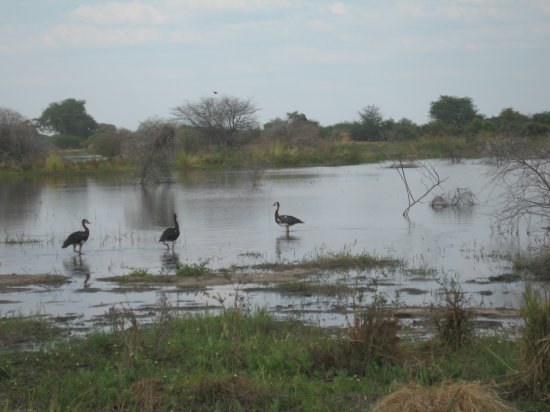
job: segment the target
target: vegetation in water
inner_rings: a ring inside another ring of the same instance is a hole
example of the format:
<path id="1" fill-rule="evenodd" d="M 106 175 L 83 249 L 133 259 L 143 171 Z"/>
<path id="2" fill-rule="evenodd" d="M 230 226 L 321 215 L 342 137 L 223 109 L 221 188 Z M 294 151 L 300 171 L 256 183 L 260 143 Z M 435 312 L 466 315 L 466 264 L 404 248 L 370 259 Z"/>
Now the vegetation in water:
<path id="1" fill-rule="evenodd" d="M 198 263 L 185 264 L 181 264 L 176 267 L 176 276 L 187 277 L 196 277 L 207 274 L 211 271 L 208 265 L 208 261 L 202 261 Z"/>

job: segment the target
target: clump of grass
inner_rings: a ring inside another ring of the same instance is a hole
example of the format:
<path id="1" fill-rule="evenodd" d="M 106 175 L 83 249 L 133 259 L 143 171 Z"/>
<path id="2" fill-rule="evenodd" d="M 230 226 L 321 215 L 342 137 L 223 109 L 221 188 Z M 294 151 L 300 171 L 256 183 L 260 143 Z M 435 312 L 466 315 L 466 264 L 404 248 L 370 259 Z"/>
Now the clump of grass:
<path id="1" fill-rule="evenodd" d="M 277 284 L 276 283 L 275 290 L 283 294 L 308 296 L 313 295 L 319 295 L 332 296 L 342 294 L 349 294 L 354 290 L 349 286 L 344 284 L 334 283 L 325 283 L 316 281 L 290 280 L 292 281 L 284 281 Z"/>
<path id="2" fill-rule="evenodd" d="M 446 381 L 439 385 L 424 387 L 414 383 L 409 384 L 378 401 L 370 411 L 375 412 L 395 412 L 454 411 L 458 412 L 463 411 L 508 412 L 517 411 L 513 407 L 506 404 L 498 395 L 494 389 L 478 382 L 458 382 Z"/>
<path id="3" fill-rule="evenodd" d="M 351 350 L 359 354 L 360 360 L 375 360 L 379 362 L 391 362 L 397 359 L 399 351 L 399 338 L 397 334 L 400 328 L 398 323 L 387 307 L 387 302 L 385 296 L 377 292 L 373 294 L 372 302 L 363 305 L 363 293 L 353 297 L 353 305 L 354 309 L 352 322 L 347 329 L 347 333 Z"/>
<path id="4" fill-rule="evenodd" d="M 431 305 L 431 318 L 435 331 L 435 336 L 442 344 L 456 348 L 462 346 L 467 339 L 471 337 L 473 332 L 472 323 L 473 311 L 467 307 L 469 302 L 459 283 L 454 280 L 450 280 L 452 281 L 443 283 L 442 294 L 442 305 L 436 307 Z"/>
<path id="5" fill-rule="evenodd" d="M 152 280 L 154 276 L 150 273 L 148 269 L 144 268 L 138 268 L 140 269 L 135 269 L 126 275 L 126 277 L 131 279 L 134 280 Z"/>
<path id="6" fill-rule="evenodd" d="M 44 318 L 37 315 L 27 317 L 23 316 L 8 316 L 0 318 L 0 347 L 5 349 L 15 347 L 19 345 L 23 345 L 35 343 L 42 343 L 57 335 L 60 331 L 52 325 Z"/>
<path id="7" fill-rule="evenodd" d="M 49 173 L 54 173 L 62 171 L 64 171 L 66 166 L 65 163 L 62 158 L 57 155 L 53 153 L 51 153 L 46 159 L 43 168 L 44 172 Z"/>
<path id="8" fill-rule="evenodd" d="M 186 264 L 181 264 L 177 266 L 176 271 L 176 276 L 187 277 L 197 277 L 206 274 L 210 272 L 210 268 L 208 266 L 208 261 L 202 261 L 198 263 Z"/>
<path id="9" fill-rule="evenodd" d="M 41 243 L 41 241 L 39 240 L 25 237 L 22 233 L 15 238 L 11 238 L 6 235 L 5 239 L 4 239 L 3 243 L 7 245 L 15 245 L 28 244 Z"/>
<path id="10" fill-rule="evenodd" d="M 523 295 L 524 299 L 521 309 L 521 314 L 524 324 L 521 330 L 520 343 L 520 355 L 523 366 L 521 376 L 523 383 L 532 395 L 550 400 L 550 296 L 545 292 L 535 289 L 529 284 L 527 284 Z"/>
<path id="11" fill-rule="evenodd" d="M 313 257 L 304 259 L 298 262 L 280 263 L 264 263 L 251 266 L 256 269 L 281 270 L 294 268 L 311 269 L 316 269 L 324 271 L 349 270 L 356 270 L 360 271 L 368 269 L 395 269 L 404 263 L 394 258 L 377 256 L 364 252 L 357 254 L 352 254 L 349 248 L 344 248 L 338 252 L 330 252 L 320 251 Z"/>
<path id="12" fill-rule="evenodd" d="M 540 254 L 535 256 L 525 257 L 525 256 L 514 259 L 514 269 L 518 271 L 526 271 L 532 274 L 539 279 L 544 280 L 550 280 L 550 253 L 544 252 Z"/>

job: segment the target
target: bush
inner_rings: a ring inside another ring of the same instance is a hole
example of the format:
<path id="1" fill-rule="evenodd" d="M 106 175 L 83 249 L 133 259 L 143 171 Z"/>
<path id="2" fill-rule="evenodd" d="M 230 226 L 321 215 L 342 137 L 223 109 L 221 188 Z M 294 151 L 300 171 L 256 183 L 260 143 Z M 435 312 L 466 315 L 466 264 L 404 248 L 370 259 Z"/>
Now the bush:
<path id="1" fill-rule="evenodd" d="M 76 149 L 82 147 L 83 140 L 79 137 L 67 135 L 57 135 L 50 138 L 54 146 L 60 149 Z"/>
<path id="2" fill-rule="evenodd" d="M 18 113 L 12 110 L 0 107 L 0 162 L 8 162 L 28 163 L 43 159 L 47 151 L 47 143 L 45 138 L 41 137 L 31 122 Z"/>

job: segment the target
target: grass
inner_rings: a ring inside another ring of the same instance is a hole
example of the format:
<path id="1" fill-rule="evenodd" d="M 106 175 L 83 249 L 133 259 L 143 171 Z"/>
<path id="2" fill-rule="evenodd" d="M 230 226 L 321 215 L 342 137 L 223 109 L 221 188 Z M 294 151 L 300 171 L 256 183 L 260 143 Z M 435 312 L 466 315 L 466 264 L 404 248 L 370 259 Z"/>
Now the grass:
<path id="1" fill-rule="evenodd" d="M 280 270 L 284 270 L 292 268 L 313 269 L 324 271 L 350 270 L 383 269 L 394 269 L 404 264 L 400 260 L 388 257 L 380 257 L 364 252 L 357 254 L 352 254 L 349 248 L 344 248 L 340 251 L 334 252 L 320 250 L 313 256 L 296 262 L 276 263 L 265 263 L 253 265 L 252 268 L 257 269 Z"/>
<path id="2" fill-rule="evenodd" d="M 141 326 L 130 311 L 112 311 L 110 330 L 93 332 L 81 339 L 74 338 L 62 344 L 47 344 L 47 349 L 35 351 L 16 350 L 0 353 L 0 409 L 7 410 L 216 410 L 269 410 L 273 411 L 366 410 L 385 395 L 408 385 L 435 389 L 440 384 L 451 381 L 474 381 L 497 389 L 508 380 L 509 365 L 518 369 L 520 361 L 518 345 L 514 341 L 495 337 L 480 338 L 455 350 L 450 350 L 434 341 L 403 340 L 391 345 L 392 356 L 371 356 L 370 340 L 361 334 L 356 341 L 350 339 L 350 328 L 331 330 L 301 323 L 291 319 L 277 320 L 263 310 L 253 312 L 229 309 L 218 315 L 184 316 L 172 317 L 161 314 L 153 325 Z M 511 397 L 508 401 L 532 411 L 545 411 L 549 405 L 542 400 Z"/>
<path id="3" fill-rule="evenodd" d="M 208 261 L 201 261 L 200 263 L 184 264 L 180 264 L 176 269 L 176 276 L 185 277 L 196 277 L 204 275 L 211 271 L 208 265 Z"/>
<path id="4" fill-rule="evenodd" d="M 27 317 L 13 315 L 0 318 L 0 352 L 15 348 L 15 347 L 36 342 L 42 342 L 47 341 L 59 335 L 60 330 L 54 327 L 45 319 L 39 315 L 35 315 Z"/>
<path id="5" fill-rule="evenodd" d="M 135 269 L 126 275 L 124 276 L 130 280 L 147 281 L 153 280 L 154 276 L 150 273 L 148 269 L 142 268 L 138 268 L 140 269 Z"/>
<path id="6" fill-rule="evenodd" d="M 520 343 L 519 347 L 521 360 L 520 379 L 526 390 L 530 395 L 542 398 L 550 402 L 550 296 L 548 292 L 535 289 L 532 285 L 528 284 L 525 289 L 523 297 L 524 299 L 521 309 L 524 324 L 521 330 Z"/>

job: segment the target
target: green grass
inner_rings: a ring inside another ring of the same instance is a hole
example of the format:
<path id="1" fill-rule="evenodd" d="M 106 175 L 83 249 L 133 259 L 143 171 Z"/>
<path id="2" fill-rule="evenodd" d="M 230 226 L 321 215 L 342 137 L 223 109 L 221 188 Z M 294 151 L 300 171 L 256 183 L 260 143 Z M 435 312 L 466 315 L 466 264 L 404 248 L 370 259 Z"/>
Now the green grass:
<path id="1" fill-rule="evenodd" d="M 201 261 L 200 263 L 184 264 L 180 264 L 176 269 L 176 276 L 185 277 L 197 277 L 206 274 L 210 272 L 210 268 L 208 266 L 208 261 Z"/>
<path id="2" fill-rule="evenodd" d="M 137 280 L 148 281 L 153 280 L 154 276 L 150 273 L 148 269 L 142 268 L 138 268 L 140 269 L 135 269 L 126 275 L 124 276 L 126 277 L 130 280 Z"/>
<path id="3" fill-rule="evenodd" d="M 314 269 L 323 271 L 381 269 L 388 269 L 393 270 L 403 265 L 403 261 L 389 257 L 381 257 L 364 252 L 357 254 L 352 254 L 348 247 L 341 250 L 342 251 L 334 252 L 321 250 L 312 256 L 308 257 L 296 262 L 268 263 L 270 262 L 253 265 L 252 268 L 256 269 L 279 270 L 283 270 L 295 268 L 308 269 Z"/>
<path id="4" fill-rule="evenodd" d="M 511 371 L 519 367 L 518 347 L 515 341 L 496 337 L 472 339 L 470 343 L 452 351 L 434 341 L 403 340 L 394 359 L 381 360 L 353 350 L 346 331 L 324 329 L 291 320 L 278 321 L 265 311 L 249 313 L 238 310 L 228 310 L 218 315 L 160 317 L 158 322 L 147 327 L 140 326 L 130 313 L 125 313 L 125 323 L 113 315 L 111 331 L 89 333 L 84 339 L 73 339 L 59 345 L 50 345 L 47 350 L 30 351 L 16 350 L 0 353 L 0 409 L 7 410 L 210 410 L 268 410 L 272 411 L 365 410 L 377 399 L 410 381 L 429 386 L 447 380 L 473 380 L 504 385 L 508 382 Z M 544 411 L 549 406 L 540 400 L 511 397 L 511 401 L 533 411 Z"/>

